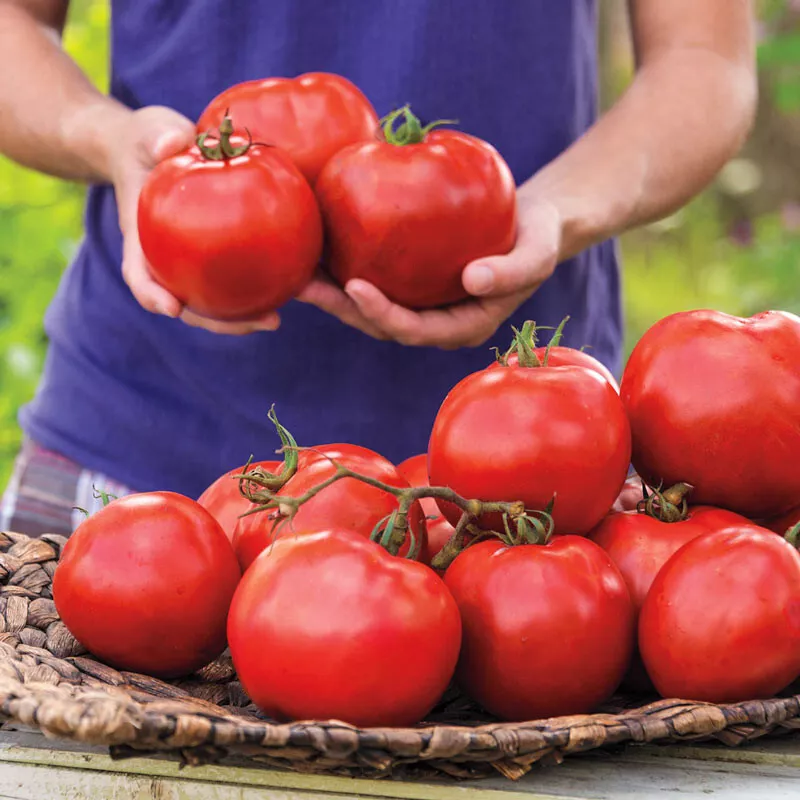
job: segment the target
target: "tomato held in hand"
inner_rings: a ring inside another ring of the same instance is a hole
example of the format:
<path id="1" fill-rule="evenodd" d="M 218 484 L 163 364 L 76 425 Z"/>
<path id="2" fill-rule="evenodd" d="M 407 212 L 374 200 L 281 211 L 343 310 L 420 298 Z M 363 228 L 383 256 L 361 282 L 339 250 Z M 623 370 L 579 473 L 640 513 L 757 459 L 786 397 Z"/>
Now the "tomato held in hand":
<path id="1" fill-rule="evenodd" d="M 425 129 L 407 108 L 390 116 L 384 128 L 384 140 L 351 146 L 334 156 L 321 173 L 315 187 L 326 229 L 326 268 L 342 286 L 355 277 L 371 282 L 395 303 L 414 309 L 430 308 L 454 303 L 468 297 L 461 280 L 462 270 L 474 259 L 508 253 L 516 239 L 516 186 L 508 166 L 493 147 L 480 139 L 455 131 Z M 392 127 L 401 113 L 406 120 L 396 132 Z"/>
<path id="2" fill-rule="evenodd" d="M 312 185 L 326 162 L 339 151 L 349 145 L 375 139 L 380 120 L 370 102 L 354 84 L 339 75 L 318 72 L 304 74 L 292 79 L 276 78 L 249 81 L 232 86 L 213 99 L 203 112 L 197 124 L 198 133 L 219 127 L 228 110 L 236 123 L 236 131 L 242 134 L 249 132 L 253 140 L 280 147 L 288 153 L 298 168 Z"/>
<path id="3" fill-rule="evenodd" d="M 398 508 L 397 496 L 352 478 L 343 478 L 331 484 L 298 508 L 293 520 L 278 511 L 264 511 L 240 519 L 234 529 L 233 546 L 243 570 L 278 536 L 291 536 L 297 533 L 325 530 L 334 527 L 354 532 L 368 538 L 376 526 Z M 334 461 L 360 474 L 398 488 L 409 488 L 408 482 L 391 462 L 370 449 L 350 444 L 333 444 L 301 451 L 297 471 L 278 492 L 277 497 L 298 498 L 331 477 L 336 471 Z M 415 503 L 409 516 L 409 527 L 415 538 L 419 552 L 426 548 L 425 520 L 419 503 Z M 410 536 L 398 554 L 405 556 L 413 545 Z"/>
<path id="4" fill-rule="evenodd" d="M 220 134 L 221 141 L 213 147 L 204 142 L 160 163 L 148 176 L 139 198 L 138 222 L 141 245 L 155 279 L 195 313 L 219 320 L 243 320 L 273 311 L 297 295 L 312 278 L 322 252 L 322 223 L 312 190 L 286 154 L 277 148 L 243 144 L 234 149 L 229 137 L 230 119 L 226 119 Z"/>
<path id="5" fill-rule="evenodd" d="M 634 466 L 650 485 L 669 485 L 682 480 L 694 485 L 693 501 L 726 508 L 752 518 L 766 518 L 788 511 L 800 498 L 800 374 L 800 318 L 786 312 L 766 312 L 745 320 L 714 311 L 692 311 L 672 315 L 651 326 L 633 350 L 624 372 L 620 393 L 631 421 Z"/>
<path id="6" fill-rule="evenodd" d="M 703 534 L 682 547 L 659 572 L 642 607 L 639 622 L 639 644 L 647 670 L 661 696 L 708 702 L 724 703 L 771 697 L 792 682 L 800 673 L 800 554 L 784 539 L 771 532 L 743 528 Z"/>
<path id="7" fill-rule="evenodd" d="M 166 678 L 188 674 L 216 658 L 226 647 L 226 617 L 241 574 L 233 550 L 218 523 L 203 507 L 185 496 L 168 492 L 154 492 L 127 496 L 113 501 L 80 524 L 64 548 L 53 579 L 53 596 L 57 611 L 72 634 L 98 658 L 116 668 Z"/>
<path id="8" fill-rule="evenodd" d="M 509 547 L 499 541 L 484 541 L 471 546 L 458 555 L 444 576 L 462 615 L 463 643 L 456 678 L 465 691 L 489 711 L 506 720 L 527 720 L 589 712 L 612 695 L 626 671 L 632 651 L 634 630 L 633 611 L 625 582 L 608 557 L 596 544 L 582 537 L 562 536 L 545 545 L 528 544 Z"/>
<path id="9" fill-rule="evenodd" d="M 234 530 L 239 517 L 252 508 L 253 504 L 241 493 L 239 482 L 234 476 L 242 474 L 244 467 L 232 470 L 221 476 L 208 487 L 200 496 L 197 502 L 210 512 L 218 522 L 230 540 L 233 539 Z M 283 461 L 262 461 L 251 463 L 248 467 L 249 471 L 259 467 L 270 473 L 277 474 L 282 470 Z"/>
<path id="10" fill-rule="evenodd" d="M 435 419 L 428 450 L 430 480 L 433 485 L 449 487 L 465 498 L 489 501 L 523 501 L 528 510 L 544 510 L 555 496 L 553 512 L 556 534 L 586 534 L 607 514 L 618 495 L 628 471 L 630 452 L 630 433 L 623 406 L 612 385 L 595 371 L 576 366 L 550 366 L 524 360 L 519 364 L 483 370 L 467 377 L 450 390 Z M 440 502 L 440 507 L 454 525 L 459 519 L 452 506 Z M 481 519 L 479 524 L 497 529 L 497 519 Z"/>
<path id="11" fill-rule="evenodd" d="M 444 516 L 434 498 L 421 498 L 420 504 L 425 516 L 425 523 L 427 534 L 427 547 L 420 553 L 420 561 L 429 565 L 433 557 L 437 555 L 442 548 L 452 536 L 455 529 Z M 399 464 L 397 468 L 400 473 L 409 483 L 413 487 L 430 486 L 427 469 L 427 454 L 421 454 L 412 457 Z"/>
<path id="12" fill-rule="evenodd" d="M 459 653 L 461 625 L 457 606 L 441 579 L 425 565 L 391 556 L 378 545 L 348 531 L 330 531 L 280 539 L 258 558 L 244 576 L 232 602 L 227 631 L 234 665 L 246 692 L 264 712 L 279 719 L 337 719 L 359 726 L 404 726 L 418 723 L 439 699 L 451 679 Z"/>

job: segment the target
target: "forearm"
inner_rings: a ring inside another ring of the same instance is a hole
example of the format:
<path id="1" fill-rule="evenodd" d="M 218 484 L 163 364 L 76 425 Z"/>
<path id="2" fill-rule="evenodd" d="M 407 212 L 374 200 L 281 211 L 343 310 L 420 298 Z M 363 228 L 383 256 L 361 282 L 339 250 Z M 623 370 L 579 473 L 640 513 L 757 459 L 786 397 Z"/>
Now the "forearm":
<path id="1" fill-rule="evenodd" d="M 736 64 L 704 48 L 683 47 L 668 51 L 643 66 L 626 94 L 602 119 L 568 150 L 524 185 L 522 195 L 546 200 L 555 206 L 562 218 L 562 259 L 573 255 L 588 246 L 630 228 L 671 214 L 707 185 L 724 163 L 739 149 L 749 129 L 755 106 L 756 88 L 752 70 L 746 65 Z"/>
<path id="2" fill-rule="evenodd" d="M 60 46 L 58 31 L 41 22 L 15 4 L 0 0 L 0 45 L 6 72 L 0 84 L 0 152 L 25 166 L 63 178 L 95 182 L 111 181 L 108 142 L 113 141 L 113 132 L 121 127 L 131 112 L 122 105 L 98 92 Z"/>

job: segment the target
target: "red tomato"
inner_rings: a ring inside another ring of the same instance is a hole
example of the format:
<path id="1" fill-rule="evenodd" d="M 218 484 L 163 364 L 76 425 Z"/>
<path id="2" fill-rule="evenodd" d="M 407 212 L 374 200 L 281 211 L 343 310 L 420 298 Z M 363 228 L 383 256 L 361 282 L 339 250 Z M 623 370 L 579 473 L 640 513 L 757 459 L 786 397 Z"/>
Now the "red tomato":
<path id="1" fill-rule="evenodd" d="M 800 555 L 787 541 L 771 532 L 744 527 L 700 535 L 676 552 L 656 576 L 642 608 L 639 621 L 639 645 L 648 672 L 661 696 L 720 703 L 771 697 L 795 679 L 800 672 Z"/>
<path id="2" fill-rule="evenodd" d="M 451 538 L 455 530 L 448 520 L 443 516 L 435 499 L 431 498 L 424 498 L 419 501 L 425 516 L 427 536 L 427 546 L 420 555 L 420 561 L 429 565 L 431 561 Z M 421 454 L 412 457 L 399 464 L 397 468 L 400 473 L 412 487 L 430 486 L 427 468 L 427 454 Z"/>
<path id="3" fill-rule="evenodd" d="M 457 606 L 441 579 L 425 565 L 391 556 L 380 546 L 346 530 L 335 530 L 280 539 L 257 559 L 242 580 L 231 605 L 228 634 L 234 666 L 247 693 L 264 712 L 279 719 L 339 719 L 361 727 L 412 725 L 421 720 L 438 700 L 451 679 L 459 653 L 461 625 Z"/>
<path id="4" fill-rule="evenodd" d="M 83 522 L 65 545 L 53 581 L 53 596 L 58 614 L 72 634 L 99 659 L 117 668 L 165 678 L 189 674 L 217 657 L 226 647 L 226 616 L 241 573 L 230 544 L 216 520 L 193 499 L 169 492 L 152 492 L 118 498 Z"/>
<path id="5" fill-rule="evenodd" d="M 298 294 L 312 278 L 322 252 L 322 223 L 312 190 L 286 154 L 279 149 L 254 145 L 237 157 L 211 161 L 197 146 L 160 163 L 148 176 L 139 198 L 138 221 L 141 246 L 156 280 L 193 311 L 207 317 L 225 320 L 245 319 L 277 309 Z"/>
<path id="6" fill-rule="evenodd" d="M 477 138 L 452 130 L 437 130 L 418 137 L 420 141 L 402 146 L 386 141 L 374 141 L 345 148 L 330 160 L 318 178 L 316 191 L 326 228 L 326 268 L 342 286 L 355 277 L 371 282 L 396 304 L 419 309 L 451 304 L 468 297 L 460 277 L 465 266 L 475 259 L 509 252 L 516 240 L 516 193 L 513 175 L 494 147 Z"/>
<path id="7" fill-rule="evenodd" d="M 766 527 L 775 532 L 784 535 L 792 528 L 800 524 L 800 505 L 791 511 L 767 523 Z"/>
<path id="8" fill-rule="evenodd" d="M 300 507 L 293 520 L 287 520 L 277 511 L 260 513 L 241 518 L 236 524 L 233 539 L 233 546 L 243 570 L 272 542 L 275 535 L 288 537 L 298 533 L 326 530 L 332 526 L 369 537 L 376 525 L 399 507 L 395 496 L 352 478 L 344 478 L 330 485 Z M 336 469 L 331 459 L 358 473 L 398 488 L 408 488 L 409 484 L 392 463 L 375 452 L 363 447 L 349 444 L 334 444 L 301 451 L 297 472 L 278 492 L 277 496 L 299 497 L 332 476 Z M 421 507 L 416 502 L 409 517 L 409 525 L 418 541 L 421 552 L 426 546 L 425 521 Z M 408 538 L 399 555 L 407 555 L 412 541 Z"/>
<path id="9" fill-rule="evenodd" d="M 444 576 L 462 615 L 463 643 L 456 678 L 465 691 L 489 711 L 506 720 L 526 720 L 589 712 L 612 695 L 627 669 L 632 652 L 634 628 L 633 611 L 625 582 L 606 554 L 594 543 L 581 537 L 561 536 L 546 545 L 523 545 L 508 547 L 498 541 L 485 541 L 471 546 L 458 555 Z"/>
<path id="10" fill-rule="evenodd" d="M 287 152 L 312 186 L 326 161 L 347 145 L 375 139 L 379 121 L 374 109 L 366 97 L 353 83 L 338 75 L 317 72 L 304 74 L 292 79 L 272 78 L 244 82 L 229 88 L 212 100 L 199 119 L 197 126 L 199 132 L 217 128 L 228 110 L 235 121 L 237 131 L 244 134 L 247 129 L 255 141 L 276 145 Z"/>
<path id="11" fill-rule="evenodd" d="M 228 472 L 221 476 L 208 487 L 200 496 L 197 502 L 209 511 L 218 522 L 230 540 L 232 540 L 235 526 L 240 516 L 253 507 L 249 500 L 241 494 L 238 481 L 232 477 L 241 474 L 244 467 Z M 262 461 L 251 463 L 248 469 L 254 469 L 260 467 L 269 472 L 276 474 L 281 472 L 283 461 Z"/>
<path id="12" fill-rule="evenodd" d="M 751 518 L 765 518 L 788 511 L 800 498 L 800 392 L 800 318 L 784 312 L 766 312 L 745 320 L 713 311 L 693 311 L 671 315 L 652 326 L 634 348 L 623 375 L 621 395 L 631 421 L 634 466 L 650 485 L 670 485 L 682 480 L 694 485 L 693 502 L 731 509 Z"/>
<path id="13" fill-rule="evenodd" d="M 542 367 L 511 366 L 474 373 L 461 381 L 449 392 L 435 419 L 428 450 L 430 480 L 434 486 L 448 486 L 465 498 L 489 501 L 523 501 L 529 510 L 543 510 L 555 495 L 553 514 L 556 534 L 586 534 L 606 515 L 617 497 L 629 468 L 630 432 L 622 404 L 612 386 L 595 371 L 576 366 Z M 441 503 L 442 510 L 454 525 L 459 517 L 450 505 Z M 497 527 L 497 519 L 484 519 L 480 524 Z"/>
<path id="14" fill-rule="evenodd" d="M 550 348 L 550 352 L 547 357 L 549 366 L 581 366 L 595 371 L 608 381 L 618 394 L 619 386 L 612 373 L 603 363 L 584 351 L 564 346 L 556 345 Z M 543 361 L 547 350 L 546 346 L 534 348 L 534 353 Z M 508 355 L 508 364 L 515 367 L 518 363 L 518 356 L 515 352 Z M 492 369 L 502 368 L 502 364 L 496 361 L 487 368 Z"/>

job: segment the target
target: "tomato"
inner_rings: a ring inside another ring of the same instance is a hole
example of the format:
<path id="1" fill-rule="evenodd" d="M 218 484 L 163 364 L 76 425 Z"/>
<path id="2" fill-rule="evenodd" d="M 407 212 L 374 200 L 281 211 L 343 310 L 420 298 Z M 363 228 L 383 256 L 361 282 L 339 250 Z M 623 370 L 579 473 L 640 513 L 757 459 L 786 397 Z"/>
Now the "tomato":
<path id="1" fill-rule="evenodd" d="M 575 366 L 509 366 L 472 373 L 455 386 L 445 399 L 435 419 L 428 450 L 430 480 L 433 485 L 446 486 L 467 499 L 491 501 L 523 501 L 529 510 L 543 510 L 555 495 L 554 518 L 556 534 L 586 534 L 607 514 L 618 495 L 629 468 L 630 434 L 623 406 L 613 387 L 595 371 Z M 448 503 L 439 505 L 454 525 L 459 516 Z M 490 518 L 479 521 L 484 527 L 497 528 L 498 520 Z"/>
<path id="2" fill-rule="evenodd" d="M 433 707 L 451 680 L 459 653 L 461 625 L 457 606 L 441 579 L 425 565 L 391 556 L 381 546 L 347 530 L 338 529 L 280 539 L 257 559 L 244 576 L 232 602 L 227 631 L 234 665 L 245 691 L 264 712 L 277 719 L 337 719 L 359 726 L 405 726 L 417 723 Z"/>
<path id="3" fill-rule="evenodd" d="M 509 547 L 497 540 L 482 541 L 461 552 L 445 573 L 445 582 L 459 606 L 463 625 L 463 645 L 456 676 L 463 689 L 487 710 L 506 720 L 526 720 L 589 712 L 612 695 L 627 669 L 633 646 L 634 622 L 632 605 L 623 579 L 606 554 L 594 543 L 581 537 L 561 536 L 544 545 L 521 545 Z"/>
<path id="4" fill-rule="evenodd" d="M 398 500 L 394 495 L 352 478 L 343 478 L 330 485 L 300 507 L 292 520 L 278 510 L 262 512 L 241 518 L 234 527 L 233 546 L 243 570 L 263 551 L 276 536 L 291 536 L 298 533 L 325 530 L 333 526 L 369 537 L 376 525 L 398 508 Z M 277 497 L 299 497 L 331 477 L 336 470 L 332 460 L 358 473 L 398 488 L 409 488 L 408 482 L 391 462 L 367 448 L 349 444 L 332 444 L 301 451 L 297 472 L 277 493 Z M 415 503 L 409 515 L 409 525 L 422 552 L 426 546 L 425 520 L 419 503 Z M 412 545 L 409 536 L 399 555 L 406 555 Z"/>
<path id="5" fill-rule="evenodd" d="M 693 502 L 727 508 L 752 518 L 766 518 L 788 511 L 800 498 L 800 369 L 800 318 L 784 312 L 769 311 L 745 320 L 713 311 L 692 311 L 672 315 L 651 326 L 633 350 L 624 373 L 620 392 L 631 422 L 634 466 L 650 485 L 670 485 L 682 480 L 694 485 Z"/>
<path id="6" fill-rule="evenodd" d="M 639 645 L 648 672 L 661 696 L 708 702 L 724 703 L 771 697 L 792 682 L 800 673 L 800 555 L 787 541 L 771 532 L 742 528 L 703 534 L 682 547 L 657 574 L 642 608 L 639 621 Z"/>
<path id="7" fill-rule="evenodd" d="M 206 143 L 162 161 L 148 176 L 139 198 L 138 222 L 141 245 L 155 279 L 193 311 L 204 316 L 222 320 L 247 319 L 279 308 L 300 292 L 313 276 L 322 252 L 322 223 L 312 190 L 286 154 L 279 149 L 254 145 L 236 157 L 209 158 Z"/>
<path id="8" fill-rule="evenodd" d="M 585 367 L 595 371 L 608 381 L 618 394 L 619 386 L 611 371 L 600 361 L 584 351 L 564 346 L 556 345 L 550 348 L 547 362 L 549 366 L 567 366 L 571 365 Z M 534 352 L 539 359 L 544 359 L 548 348 L 544 346 L 534 348 Z M 518 364 L 518 357 L 517 353 L 510 353 L 507 360 L 508 365 L 514 366 Z M 495 361 L 487 368 L 492 369 L 503 368 L 501 362 Z"/>
<path id="9" fill-rule="evenodd" d="M 766 523 L 766 527 L 775 532 L 784 535 L 792 528 L 800 524 L 800 505 L 791 511 Z"/>
<path id="10" fill-rule="evenodd" d="M 233 550 L 219 524 L 203 507 L 187 497 L 169 492 L 133 494 L 113 501 L 80 524 L 65 546 L 53 580 L 53 596 L 59 616 L 75 638 L 102 661 L 116 668 L 166 678 L 189 674 L 219 656 L 226 646 L 226 622 L 229 606 L 241 574 Z"/>
<path id="11" fill-rule="evenodd" d="M 248 130 L 255 141 L 278 146 L 287 152 L 312 186 L 326 162 L 341 149 L 355 143 L 375 139 L 379 122 L 376 112 L 364 94 L 352 83 L 340 75 L 318 72 L 304 74 L 292 79 L 274 77 L 263 80 L 252 80 L 232 86 L 213 99 L 203 112 L 197 124 L 199 133 L 218 127 L 228 109 L 236 123 L 236 129 L 240 134 Z"/>
<path id="12" fill-rule="evenodd" d="M 420 555 L 420 560 L 424 563 L 430 565 L 432 558 L 436 556 L 453 535 L 455 529 L 443 515 L 435 499 L 431 498 L 423 498 L 419 501 L 425 517 L 427 536 L 427 546 Z M 412 457 L 399 464 L 397 468 L 401 475 L 408 481 L 411 486 L 429 486 L 427 467 L 427 454 L 421 454 Z"/>
<path id="13" fill-rule="evenodd" d="M 234 530 L 239 517 L 253 507 L 251 503 L 240 491 L 239 480 L 235 480 L 234 476 L 243 474 L 244 466 L 238 469 L 234 469 L 221 476 L 216 480 L 200 495 L 197 502 L 210 512 L 218 522 L 230 540 L 233 539 Z M 276 475 L 282 468 L 283 461 L 262 461 L 250 463 L 248 471 L 259 467 Z"/>
<path id="14" fill-rule="evenodd" d="M 324 168 L 315 187 L 326 229 L 326 254 L 324 266 L 342 286 L 355 277 L 372 283 L 394 302 L 410 308 L 421 309 L 451 304 L 468 297 L 460 277 L 465 266 L 475 259 L 509 252 L 516 240 L 516 195 L 514 179 L 508 167 L 494 147 L 479 139 L 453 130 L 422 131 L 409 143 L 398 147 L 395 135 L 387 127 L 384 140 L 354 145 L 339 152 Z"/>

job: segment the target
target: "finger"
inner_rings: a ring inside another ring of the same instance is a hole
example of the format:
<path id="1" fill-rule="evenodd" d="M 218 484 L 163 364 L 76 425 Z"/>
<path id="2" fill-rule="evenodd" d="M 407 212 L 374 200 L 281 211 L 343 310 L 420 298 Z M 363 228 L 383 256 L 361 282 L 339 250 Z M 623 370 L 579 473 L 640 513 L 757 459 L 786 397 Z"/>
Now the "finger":
<path id="1" fill-rule="evenodd" d="M 319 276 L 309 283 L 296 299 L 301 302 L 311 304 L 330 314 L 349 326 L 353 327 L 376 339 L 384 340 L 388 338 L 379 328 L 364 317 L 360 312 L 355 302 L 339 287 L 324 276 Z"/>
<path id="2" fill-rule="evenodd" d="M 465 267 L 462 277 L 463 286 L 472 296 L 507 296 L 516 292 L 536 289 L 553 271 L 557 262 L 560 245 L 560 217 L 552 205 L 543 203 L 525 210 L 525 219 L 520 225 L 515 246 L 508 254 L 479 259 Z"/>
<path id="3" fill-rule="evenodd" d="M 224 321 L 207 318 L 185 309 L 181 315 L 181 320 L 190 326 L 204 329 L 217 334 L 239 336 L 261 331 L 276 331 L 280 325 L 280 316 L 274 311 L 255 319 L 243 321 Z"/>
<path id="4" fill-rule="evenodd" d="M 503 318 L 495 319 L 483 304 L 476 302 L 469 302 L 440 309 L 416 312 L 393 303 L 373 285 L 361 280 L 351 280 L 345 288 L 348 296 L 352 298 L 362 315 L 392 339 L 409 346 L 433 346 L 448 349 L 464 346 L 478 346 L 493 335 Z"/>

